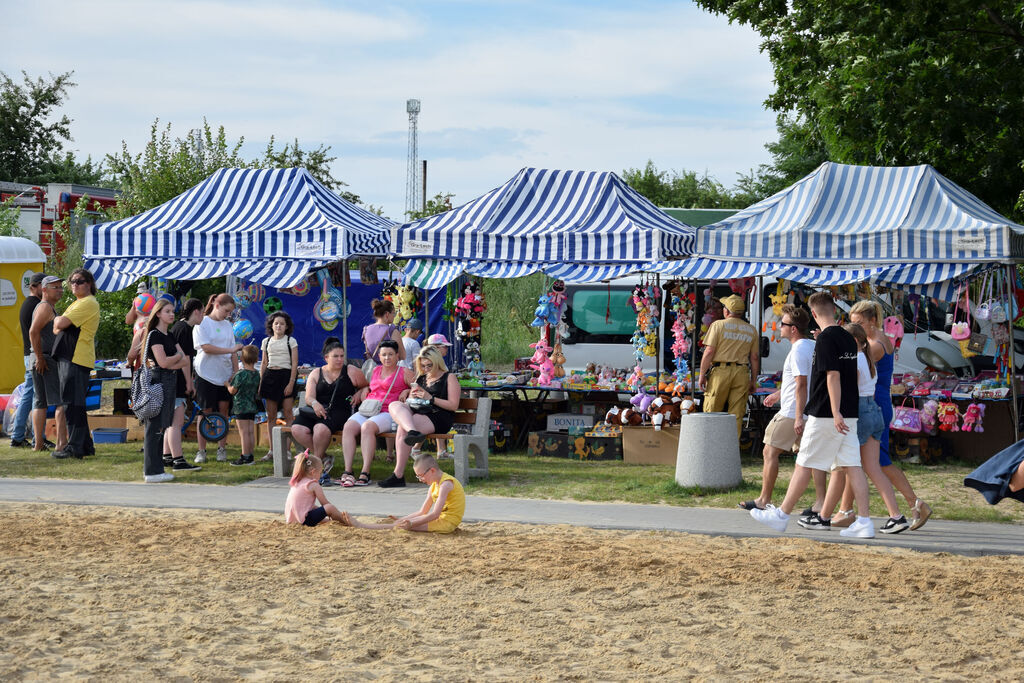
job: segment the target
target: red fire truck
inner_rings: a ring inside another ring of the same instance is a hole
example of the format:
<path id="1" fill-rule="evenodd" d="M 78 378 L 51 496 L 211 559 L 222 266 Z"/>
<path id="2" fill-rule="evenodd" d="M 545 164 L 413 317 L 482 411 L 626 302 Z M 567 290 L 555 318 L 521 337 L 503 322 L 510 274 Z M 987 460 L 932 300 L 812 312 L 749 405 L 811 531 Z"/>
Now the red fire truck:
<path id="1" fill-rule="evenodd" d="M 45 254 L 49 255 L 55 247 L 59 250 L 65 246 L 53 228 L 54 224 L 73 212 L 82 198 L 88 195 L 88 206 L 85 222 L 89 224 L 102 221 L 104 216 L 94 208 L 97 204 L 105 208 L 115 206 L 118 192 L 110 189 L 66 183 L 50 183 L 44 186 L 38 186 L 0 181 L 0 202 L 14 196 L 13 207 L 19 211 L 18 225 L 28 238 L 38 242 Z M 73 223 L 72 229 L 80 230 L 85 226 Z"/>

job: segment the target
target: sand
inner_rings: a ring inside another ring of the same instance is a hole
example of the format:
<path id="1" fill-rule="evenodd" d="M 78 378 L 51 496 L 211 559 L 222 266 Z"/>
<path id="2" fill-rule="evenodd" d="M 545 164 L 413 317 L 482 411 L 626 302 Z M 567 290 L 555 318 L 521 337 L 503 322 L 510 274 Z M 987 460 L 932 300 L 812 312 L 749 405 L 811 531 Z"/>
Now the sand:
<path id="1" fill-rule="evenodd" d="M 0 504 L 0 676 L 5 680 L 74 676 L 107 680 L 360 679 L 721 679 L 800 680 L 861 678 L 1022 679 L 1020 644 L 1024 628 L 1024 557 L 975 558 L 822 544 L 802 539 L 727 539 L 658 532 L 629 532 L 503 524 L 470 524 L 452 536 L 356 530 L 332 524 L 313 529 L 284 525 L 278 515 Z"/>

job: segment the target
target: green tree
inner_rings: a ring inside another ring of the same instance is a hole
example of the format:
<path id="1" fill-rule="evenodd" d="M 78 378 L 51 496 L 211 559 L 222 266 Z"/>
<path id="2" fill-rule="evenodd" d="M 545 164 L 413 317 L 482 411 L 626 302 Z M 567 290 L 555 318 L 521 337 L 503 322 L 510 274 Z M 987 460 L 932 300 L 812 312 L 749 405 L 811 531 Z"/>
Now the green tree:
<path id="1" fill-rule="evenodd" d="M 453 193 L 439 193 L 427 201 L 423 209 L 416 211 L 406 211 L 407 221 L 414 221 L 434 215 L 445 212 L 452 209 L 451 198 L 455 196 Z"/>
<path id="2" fill-rule="evenodd" d="M 55 181 L 88 184 L 101 183 L 102 169 L 89 158 L 83 163 L 79 163 L 71 152 L 64 150 L 64 142 L 71 142 L 71 119 L 66 115 L 57 116 L 56 112 L 64 102 L 70 89 L 76 85 L 71 79 L 73 71 L 34 80 L 22 70 L 22 83 L 16 82 L 5 73 L 0 71 L 0 180 L 33 184 L 42 184 Z"/>
<path id="3" fill-rule="evenodd" d="M 623 171 L 622 177 L 629 185 L 657 206 L 677 208 L 744 208 L 747 204 L 739 204 L 737 198 L 717 180 L 708 174 L 701 175 L 693 171 L 668 171 L 660 170 L 649 160 L 643 169 L 631 168 Z"/>
<path id="4" fill-rule="evenodd" d="M 1017 0 L 913 0 L 900 3 L 865 3 L 846 0 L 807 0 L 795 3 L 784 0 L 696 0 L 700 6 L 758 30 L 774 68 L 776 90 L 765 103 L 773 110 L 793 117 L 818 139 L 832 161 L 889 166 L 928 163 L 1004 213 L 1012 212 L 1024 185 L 1021 150 L 1024 142 L 1024 4 Z"/>
<path id="5" fill-rule="evenodd" d="M 809 122 L 784 115 L 778 115 L 777 122 L 779 140 L 764 145 L 773 157 L 772 164 L 762 164 L 757 170 L 747 174 L 741 174 L 733 193 L 737 206 L 747 206 L 779 192 L 812 172 L 824 162 L 829 160 L 822 138 Z"/>
<path id="6" fill-rule="evenodd" d="M 18 210 L 13 207 L 15 197 L 11 196 L 0 203 L 0 236 L 4 236 L 25 237 L 25 233 L 21 229 L 18 222 Z"/>

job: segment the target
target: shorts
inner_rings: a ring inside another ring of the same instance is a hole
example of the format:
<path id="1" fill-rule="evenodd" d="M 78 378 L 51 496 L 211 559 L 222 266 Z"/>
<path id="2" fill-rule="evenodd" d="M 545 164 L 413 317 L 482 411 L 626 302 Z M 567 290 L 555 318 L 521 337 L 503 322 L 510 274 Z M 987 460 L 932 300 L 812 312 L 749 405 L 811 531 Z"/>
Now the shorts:
<path id="1" fill-rule="evenodd" d="M 55 359 L 47 358 L 47 371 L 41 375 L 35 369 L 31 370 L 34 390 L 33 409 L 45 409 L 49 407 L 63 405 L 61 397 L 58 363 Z"/>
<path id="2" fill-rule="evenodd" d="M 836 467 L 861 466 L 860 449 L 857 436 L 857 418 L 846 418 L 845 421 L 849 428 L 846 434 L 839 433 L 835 428 L 833 419 L 808 416 L 801 442 L 801 447 L 796 459 L 796 464 L 804 467 L 826 471 Z"/>
<path id="3" fill-rule="evenodd" d="M 258 398 L 275 402 L 280 403 L 289 398 L 294 398 L 296 392 L 293 384 L 291 393 L 285 394 L 285 390 L 291 378 L 291 369 L 269 369 L 264 373 L 259 387 Z"/>
<path id="4" fill-rule="evenodd" d="M 327 516 L 327 512 L 323 506 L 312 509 L 307 513 L 302 525 L 314 527 L 321 523 Z"/>
<path id="5" fill-rule="evenodd" d="M 323 424 L 327 426 L 332 433 L 341 431 L 345 422 L 349 419 L 349 414 L 329 414 L 327 419 L 307 416 L 306 412 L 300 411 L 295 416 L 292 426 L 298 426 L 308 428 L 311 433 L 316 425 Z"/>
<path id="6" fill-rule="evenodd" d="M 461 522 L 461 520 L 455 521 L 441 517 L 431 521 L 427 524 L 428 531 L 438 533 L 451 533 L 455 531 Z"/>
<path id="7" fill-rule="evenodd" d="M 861 396 L 859 400 L 859 416 L 857 422 L 857 435 L 859 444 L 864 445 L 871 437 L 881 442 L 883 433 L 886 427 L 881 411 L 873 396 L 867 397 Z"/>
<path id="8" fill-rule="evenodd" d="M 763 439 L 764 443 L 785 452 L 795 453 L 800 440 L 794 429 L 795 419 L 783 416 L 781 413 L 777 413 L 769 423 L 765 431 Z"/>
<path id="9" fill-rule="evenodd" d="M 231 416 L 236 420 L 245 420 L 254 421 L 257 413 L 243 413 L 241 414 L 236 414 Z"/>
<path id="10" fill-rule="evenodd" d="M 378 429 L 378 433 L 393 432 L 397 430 L 397 425 L 393 420 L 388 412 L 383 411 L 376 416 L 369 418 L 357 412 L 353 414 L 348 420 L 356 423 L 362 425 L 369 421 L 377 425 Z"/>
<path id="11" fill-rule="evenodd" d="M 196 399 L 202 408 L 207 411 L 219 412 L 221 402 L 230 402 L 231 396 L 227 388 L 223 385 L 210 382 L 196 375 L 195 382 Z"/>
<path id="12" fill-rule="evenodd" d="M 188 402 L 186 398 L 180 397 L 176 397 L 174 405 L 175 410 L 180 407 L 188 407 Z"/>

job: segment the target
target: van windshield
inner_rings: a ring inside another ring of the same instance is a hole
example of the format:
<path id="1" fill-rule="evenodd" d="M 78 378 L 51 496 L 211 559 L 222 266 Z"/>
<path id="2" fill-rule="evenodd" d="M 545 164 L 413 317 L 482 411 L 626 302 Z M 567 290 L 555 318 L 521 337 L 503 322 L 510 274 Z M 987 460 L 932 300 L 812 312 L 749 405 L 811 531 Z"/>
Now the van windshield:
<path id="1" fill-rule="evenodd" d="M 584 289 L 573 292 L 569 304 L 572 336 L 577 343 L 586 343 L 620 341 L 613 338 L 619 336 L 632 337 L 636 324 L 636 318 L 629 304 L 631 289 L 603 289 Z"/>

